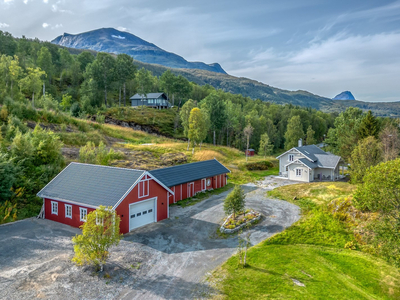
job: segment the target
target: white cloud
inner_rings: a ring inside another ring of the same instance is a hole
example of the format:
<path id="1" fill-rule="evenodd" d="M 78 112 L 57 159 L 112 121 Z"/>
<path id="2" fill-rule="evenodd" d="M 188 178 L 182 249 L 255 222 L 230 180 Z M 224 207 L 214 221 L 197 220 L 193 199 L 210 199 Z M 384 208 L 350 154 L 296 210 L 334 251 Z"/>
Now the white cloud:
<path id="1" fill-rule="evenodd" d="M 23 0 L 23 3 L 26 4 L 27 4 L 29 0 Z"/>
<path id="2" fill-rule="evenodd" d="M 4 0 L 4 3 L 10 3 L 14 1 L 15 0 Z"/>
<path id="3" fill-rule="evenodd" d="M 279 53 L 272 49 L 256 52 L 250 52 L 249 59 L 239 62 L 237 66 L 225 66 L 232 74 L 253 78 L 277 87 L 292 90 L 302 89 L 331 98 L 343 90 L 351 90 L 359 100 L 372 101 L 400 101 L 400 87 L 398 83 L 398 73 L 400 69 L 400 33 L 395 32 L 372 35 L 349 35 L 339 34 L 323 41 L 316 42 L 301 50 L 285 53 Z"/>
<path id="4" fill-rule="evenodd" d="M 43 23 L 42 26 L 44 28 L 46 28 L 50 26 L 51 25 L 47 23 Z"/>
<path id="5" fill-rule="evenodd" d="M 43 0 L 43 2 L 47 4 L 49 1 L 50 0 Z"/>
<path id="6" fill-rule="evenodd" d="M 51 29 L 56 29 L 64 27 L 63 26 L 63 24 L 56 24 L 56 25 L 51 27 Z"/>
<path id="7" fill-rule="evenodd" d="M 10 25 L 6 23 L 0 23 L 0 28 L 8 28 Z"/>

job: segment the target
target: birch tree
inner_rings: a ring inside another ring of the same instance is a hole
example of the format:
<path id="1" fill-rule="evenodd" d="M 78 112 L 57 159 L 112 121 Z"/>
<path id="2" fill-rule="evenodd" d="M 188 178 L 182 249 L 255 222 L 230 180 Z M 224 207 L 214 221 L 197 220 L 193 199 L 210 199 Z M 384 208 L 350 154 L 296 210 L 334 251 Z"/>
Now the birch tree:
<path id="1" fill-rule="evenodd" d="M 109 249 L 113 246 L 118 246 L 121 237 L 119 225 L 120 223 L 120 218 L 111 207 L 100 206 L 99 208 L 91 212 L 87 216 L 87 220 L 79 227 L 83 230 L 81 235 L 76 235 L 72 240 L 74 247 L 75 256 L 73 257 L 72 261 L 79 266 L 87 265 L 91 265 L 95 267 L 97 271 L 103 271 L 103 268 L 109 256 Z"/>

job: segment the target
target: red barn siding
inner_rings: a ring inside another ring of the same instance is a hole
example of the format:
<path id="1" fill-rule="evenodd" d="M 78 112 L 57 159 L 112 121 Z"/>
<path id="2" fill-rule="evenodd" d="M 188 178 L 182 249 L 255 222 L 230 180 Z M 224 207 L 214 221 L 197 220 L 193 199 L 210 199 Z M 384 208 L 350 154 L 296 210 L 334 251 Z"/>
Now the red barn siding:
<path id="1" fill-rule="evenodd" d="M 121 218 L 120 229 L 121 233 L 125 233 L 129 232 L 129 204 L 138 202 L 152 198 L 157 197 L 157 222 L 162 220 L 168 218 L 168 205 L 167 192 L 164 187 L 163 187 L 154 180 L 150 180 L 149 184 L 149 188 L 150 192 L 148 196 L 142 198 L 138 198 L 138 185 L 132 190 L 118 206 L 116 210 L 118 214 Z"/>
<path id="2" fill-rule="evenodd" d="M 80 209 L 78 208 L 86 208 L 87 210 L 87 214 L 88 214 L 95 209 L 94 208 L 90 208 L 83 205 L 79 205 L 66 202 L 59 201 L 45 198 L 45 218 L 51 220 L 55 221 L 75 227 L 78 227 L 84 223 L 80 221 Z M 65 215 L 65 204 L 68 204 L 72 206 L 72 218 L 66 218 Z M 52 200 L 53 201 L 58 203 L 58 214 L 52 214 L 51 205 Z"/>

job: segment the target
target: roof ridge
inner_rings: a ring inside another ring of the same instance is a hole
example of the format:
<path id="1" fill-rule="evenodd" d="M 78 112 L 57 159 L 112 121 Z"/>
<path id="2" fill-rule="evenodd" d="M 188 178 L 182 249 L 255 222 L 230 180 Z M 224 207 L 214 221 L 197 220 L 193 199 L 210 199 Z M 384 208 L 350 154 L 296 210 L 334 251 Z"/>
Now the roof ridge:
<path id="1" fill-rule="evenodd" d="M 168 169 L 177 167 L 182 166 L 184 166 L 190 164 L 195 164 L 204 162 L 208 161 L 212 161 L 214 160 L 218 162 L 218 163 L 222 165 L 219 161 L 214 158 L 215 159 L 203 160 L 205 161 L 200 161 L 189 163 L 182 164 L 178 165 L 171 166 L 163 168 L 154 169 L 147 172 L 152 172 L 152 171 Z"/>
<path id="2" fill-rule="evenodd" d="M 67 167 L 72 164 L 82 165 L 86 165 L 90 166 L 106 168 L 119 169 L 124 170 L 137 171 L 144 172 L 147 170 L 134 169 L 118 167 L 109 166 L 93 164 L 77 162 L 71 162 Z"/>

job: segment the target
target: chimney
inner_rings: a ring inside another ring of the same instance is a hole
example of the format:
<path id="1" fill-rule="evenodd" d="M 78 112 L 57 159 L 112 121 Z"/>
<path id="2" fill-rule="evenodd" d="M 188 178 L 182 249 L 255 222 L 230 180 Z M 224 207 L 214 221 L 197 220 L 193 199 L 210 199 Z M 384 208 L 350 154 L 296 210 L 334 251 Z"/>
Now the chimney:
<path id="1" fill-rule="evenodd" d="M 302 147 L 302 139 L 301 137 L 298 141 L 298 147 Z"/>

